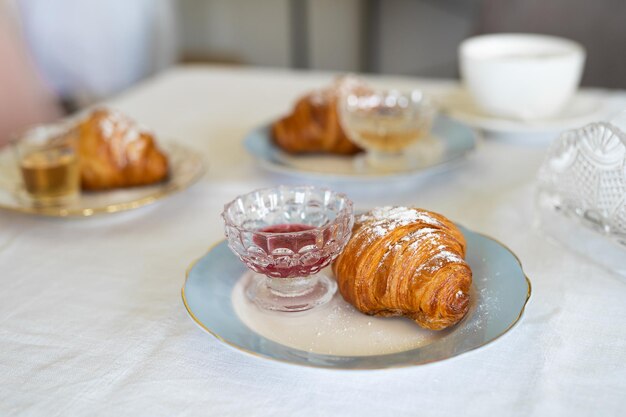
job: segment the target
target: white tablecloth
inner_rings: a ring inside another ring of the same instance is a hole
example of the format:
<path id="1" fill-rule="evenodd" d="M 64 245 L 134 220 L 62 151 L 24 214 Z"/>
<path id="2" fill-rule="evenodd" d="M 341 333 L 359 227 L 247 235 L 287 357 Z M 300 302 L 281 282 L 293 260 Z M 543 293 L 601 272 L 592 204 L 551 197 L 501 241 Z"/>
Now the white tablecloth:
<path id="1" fill-rule="evenodd" d="M 258 187 L 299 181 L 269 174 L 257 168 L 239 143 L 248 130 L 287 111 L 298 94 L 330 81 L 331 75 L 259 70 L 196 67 L 175 69 L 117 98 L 111 103 L 164 136 L 177 139 L 201 152 L 209 163 L 208 173 L 199 184 L 158 204 L 131 212 L 76 221 L 33 217 L 5 212 L 0 213 L 0 416 L 181 416 L 204 415 L 237 416 L 321 415 L 380 416 L 466 416 L 623 415 L 626 403 L 626 281 L 547 241 L 533 226 L 532 183 L 547 143 L 530 137 L 486 138 L 464 166 L 420 181 L 402 181 L 375 186 L 334 186 L 348 192 L 360 209 L 383 204 L 412 204 L 438 211 L 472 229 L 491 235 L 510 246 L 519 256 L 533 284 L 533 295 L 522 320 L 513 330 L 490 345 L 445 361 L 417 367 L 376 371 L 333 371 L 292 366 L 249 356 L 227 346 L 200 330 L 187 315 L 179 295 L 187 267 L 223 235 L 219 214 L 224 203 L 236 195 Z M 436 86 L 431 80 L 388 79 L 391 83 Z"/>

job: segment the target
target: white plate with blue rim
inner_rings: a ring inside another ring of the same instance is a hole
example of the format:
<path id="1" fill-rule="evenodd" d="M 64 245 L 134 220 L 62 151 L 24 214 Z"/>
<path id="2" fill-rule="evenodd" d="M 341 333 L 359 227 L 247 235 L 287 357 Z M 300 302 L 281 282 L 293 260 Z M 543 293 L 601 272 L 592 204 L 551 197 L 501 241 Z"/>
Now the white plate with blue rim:
<path id="1" fill-rule="evenodd" d="M 338 181 L 370 181 L 379 179 L 402 178 L 427 175 L 447 169 L 464 160 L 466 156 L 476 148 L 477 140 L 475 131 L 463 123 L 444 116 L 436 116 L 430 135 L 405 151 L 406 157 L 411 163 L 382 171 L 367 164 L 363 153 L 352 156 L 341 156 L 326 154 L 293 155 L 283 151 L 274 142 L 271 135 L 271 125 L 265 125 L 251 131 L 244 140 L 244 145 L 249 154 L 264 168 L 270 171 L 305 178 L 315 178 Z"/>
<path id="2" fill-rule="evenodd" d="M 218 243 L 190 267 L 182 291 L 183 302 L 190 316 L 199 327 L 235 349 L 263 358 L 304 366 L 339 369 L 372 369 L 413 366 L 447 359 L 488 345 L 512 329 L 520 320 L 531 293 L 531 285 L 518 259 L 512 251 L 494 239 L 461 227 L 467 242 L 466 260 L 473 270 L 472 299 L 468 313 L 457 325 L 442 331 L 430 331 L 421 328 L 409 319 L 373 317 L 358 312 L 337 293 L 328 304 L 308 311 L 293 313 L 282 313 L 263 311 L 245 297 L 243 287 L 249 272 L 242 262 L 231 252 L 225 241 Z"/>

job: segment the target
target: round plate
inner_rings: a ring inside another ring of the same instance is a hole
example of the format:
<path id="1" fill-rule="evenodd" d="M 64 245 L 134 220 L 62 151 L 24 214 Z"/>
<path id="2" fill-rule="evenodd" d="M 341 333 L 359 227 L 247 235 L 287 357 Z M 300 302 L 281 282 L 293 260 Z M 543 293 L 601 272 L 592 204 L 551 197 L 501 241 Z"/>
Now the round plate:
<path id="1" fill-rule="evenodd" d="M 230 250 L 225 241 L 219 243 L 189 268 L 182 292 L 183 301 L 190 316 L 200 327 L 230 346 L 257 356 L 300 365 L 328 368 L 355 369 L 370 369 L 409 366 L 443 360 L 486 345 L 505 333 L 520 319 L 531 292 L 531 286 L 517 258 L 508 248 L 489 237 L 461 228 L 467 240 L 467 260 L 473 272 L 473 295 L 470 310 L 461 322 L 449 329 L 440 332 L 426 331 L 406 318 L 382 318 L 367 316 L 357 312 L 337 294 L 333 300 L 335 307 L 299 313 L 268 313 L 257 310 L 257 316 L 250 318 L 251 307 L 241 306 L 240 277 L 247 278 L 247 269 Z M 343 350 L 333 353 L 318 353 L 329 347 L 319 347 L 309 342 L 323 336 L 321 330 L 312 325 L 301 325 L 307 323 L 329 323 L 335 329 L 328 340 Z M 419 346 L 405 349 L 402 344 L 377 346 L 391 341 L 404 341 L 407 346 L 415 343 Z M 381 353 L 368 354 L 362 347 L 368 345 Z M 255 326 L 260 332 L 253 331 L 247 324 Z M 291 335 L 283 329 L 294 329 Z M 404 340 L 397 334 L 404 331 Z"/>
<path id="2" fill-rule="evenodd" d="M 475 104 L 467 91 L 463 89 L 455 89 L 438 97 L 437 102 L 443 112 L 450 117 L 463 122 L 473 127 L 489 131 L 503 133 L 535 133 L 560 131 L 579 127 L 591 122 L 601 120 L 606 120 L 618 113 L 624 106 L 623 101 L 602 90 L 580 90 L 560 113 L 549 118 L 529 121 L 494 117 L 483 113 Z"/>
<path id="3" fill-rule="evenodd" d="M 403 177 L 421 175 L 432 173 L 440 169 L 449 167 L 453 163 L 458 162 L 476 147 L 476 139 L 474 131 L 465 125 L 445 117 L 438 116 L 434 122 L 431 136 L 417 144 L 406 152 L 408 157 L 415 162 L 415 166 L 408 168 L 400 168 L 396 171 L 382 172 L 369 168 L 362 154 L 354 156 L 340 156 L 325 154 L 293 155 L 284 152 L 272 142 L 270 125 L 258 128 L 249 133 L 244 141 L 244 145 L 247 150 L 258 162 L 262 166 L 270 171 L 299 176 L 337 180 L 358 181 L 363 180 L 368 181 L 393 177 Z"/>
<path id="4" fill-rule="evenodd" d="M 193 151 L 181 145 L 172 143 L 162 145 L 170 164 L 170 174 L 167 180 L 158 184 L 108 191 L 82 192 L 76 201 L 60 206 L 39 207 L 30 203 L 26 195 L 12 152 L 8 148 L 0 154 L 0 208 L 30 214 L 57 217 L 85 217 L 100 214 L 113 213 L 138 208 L 154 202 L 186 188 L 196 182 L 204 172 L 203 164 L 200 156 Z"/>

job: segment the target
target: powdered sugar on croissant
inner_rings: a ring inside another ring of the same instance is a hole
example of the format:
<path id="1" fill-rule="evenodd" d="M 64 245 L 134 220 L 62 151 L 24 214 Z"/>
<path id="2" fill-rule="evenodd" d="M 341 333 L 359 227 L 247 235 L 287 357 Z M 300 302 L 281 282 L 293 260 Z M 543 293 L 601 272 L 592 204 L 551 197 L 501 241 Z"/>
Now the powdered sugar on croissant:
<path id="1" fill-rule="evenodd" d="M 469 292 L 472 280 L 471 270 L 465 261 L 466 242 L 460 230 L 444 216 L 422 209 L 403 207 L 382 207 L 357 217 L 351 240 L 333 265 L 341 293 L 345 299 L 360 311 L 368 314 L 384 316 L 407 316 L 424 328 L 439 330 L 455 324 L 468 312 L 470 297 Z"/>
<path id="2" fill-rule="evenodd" d="M 97 109 L 79 122 L 75 129 L 79 140 L 78 147 L 80 159 L 81 181 L 82 188 L 86 190 L 99 190 L 151 184 L 162 181 L 167 177 L 169 166 L 167 157 L 158 148 L 153 134 L 140 127 L 133 121 L 124 115 L 116 111 L 105 109 Z"/>

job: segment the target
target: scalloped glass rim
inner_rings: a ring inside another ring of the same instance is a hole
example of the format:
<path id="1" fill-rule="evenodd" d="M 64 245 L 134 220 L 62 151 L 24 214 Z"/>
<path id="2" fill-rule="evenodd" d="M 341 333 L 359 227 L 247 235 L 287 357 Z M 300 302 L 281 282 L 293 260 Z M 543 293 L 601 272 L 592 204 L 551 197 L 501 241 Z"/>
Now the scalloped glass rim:
<path id="1" fill-rule="evenodd" d="M 265 232 L 254 229 L 250 229 L 236 225 L 231 220 L 227 218 L 226 213 L 230 207 L 231 207 L 243 198 L 254 193 L 259 193 L 284 188 L 295 189 L 293 188 L 302 189 L 306 188 L 311 189 L 315 189 L 319 191 L 330 192 L 335 196 L 343 200 L 345 205 L 337 214 L 336 218 L 353 215 L 353 202 L 349 199 L 345 193 L 335 191 L 329 188 L 306 185 L 276 185 L 278 186 L 259 188 L 239 195 L 229 202 L 225 204 L 221 216 L 224 222 L 227 226 L 232 227 L 242 232 L 246 232 L 269 237 L 280 234 L 282 236 L 303 236 L 311 233 L 310 230 L 295 232 L 283 232 L 279 233 L 271 232 Z M 322 231 L 331 226 L 335 221 L 314 228 L 318 230 Z"/>

